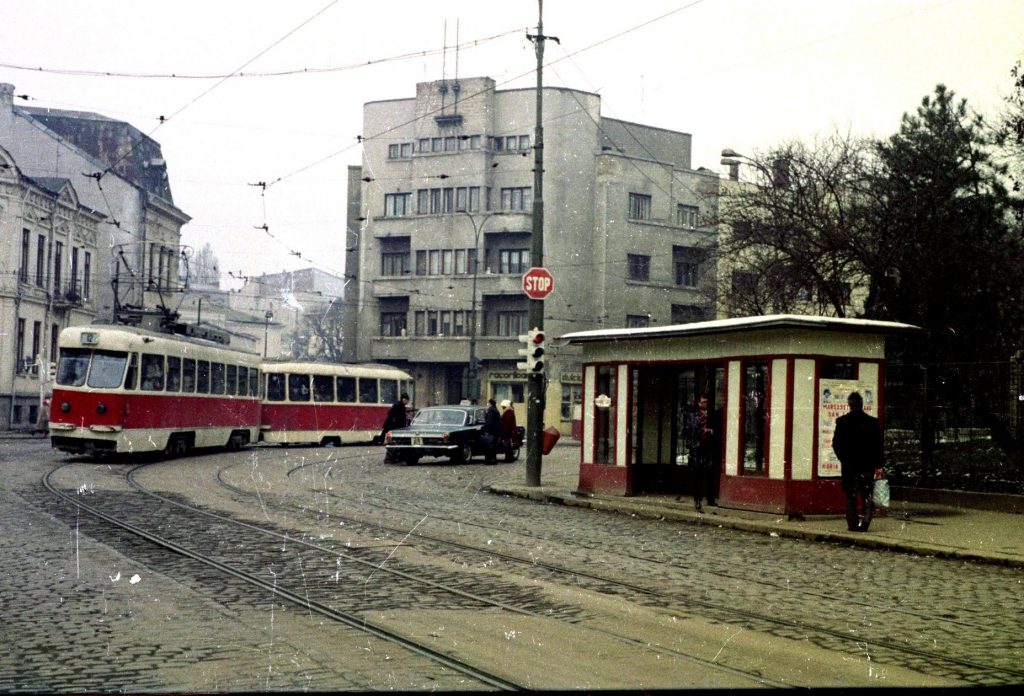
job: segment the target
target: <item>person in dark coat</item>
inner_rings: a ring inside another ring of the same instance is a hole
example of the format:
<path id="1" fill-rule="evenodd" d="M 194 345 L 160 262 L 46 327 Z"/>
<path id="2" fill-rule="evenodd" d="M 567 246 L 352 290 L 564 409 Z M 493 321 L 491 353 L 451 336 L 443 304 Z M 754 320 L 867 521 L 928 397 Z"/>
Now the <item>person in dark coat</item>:
<path id="1" fill-rule="evenodd" d="M 493 398 L 488 400 L 488 406 L 485 413 L 485 420 L 482 430 L 482 437 L 485 445 L 486 463 L 491 464 L 497 464 L 497 447 L 502 428 L 501 421 L 501 417 L 496 406 L 496 402 Z"/>
<path id="2" fill-rule="evenodd" d="M 717 481 L 718 443 L 718 430 L 721 419 L 719 414 L 715 416 L 708 413 L 709 401 L 707 395 L 701 394 L 695 408 L 692 404 L 687 415 L 687 443 L 689 451 L 689 459 L 693 475 L 693 492 L 695 508 L 698 512 L 703 512 L 703 500 L 707 499 L 707 505 L 716 506 L 715 489 Z"/>
<path id="3" fill-rule="evenodd" d="M 878 419 L 863 412 L 863 399 L 857 391 L 848 396 L 849 412 L 837 419 L 832 442 L 833 449 L 840 461 L 842 485 L 846 499 L 846 518 L 849 531 L 867 532 L 873 512 L 872 492 L 875 469 L 882 466 L 883 448 L 883 439 Z"/>
<path id="4" fill-rule="evenodd" d="M 384 444 L 387 433 L 394 429 L 403 428 L 408 425 L 407 406 L 409 401 L 409 397 L 407 393 L 401 393 L 399 401 L 395 402 L 390 408 L 386 416 L 381 432 L 377 438 L 380 444 Z"/>

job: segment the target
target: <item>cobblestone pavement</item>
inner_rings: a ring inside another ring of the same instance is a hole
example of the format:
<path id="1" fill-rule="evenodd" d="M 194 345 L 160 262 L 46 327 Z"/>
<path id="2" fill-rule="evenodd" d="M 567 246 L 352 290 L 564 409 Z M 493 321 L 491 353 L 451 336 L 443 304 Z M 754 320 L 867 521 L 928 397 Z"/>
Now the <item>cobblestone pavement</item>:
<path id="1" fill-rule="evenodd" d="M 494 548 L 661 588 L 679 600 L 668 607 L 674 619 L 696 614 L 734 628 L 803 641 L 802 624 L 827 625 L 837 632 L 887 640 L 923 651 L 936 649 L 964 661 L 962 666 L 934 668 L 926 657 L 865 654 L 848 658 L 883 672 L 887 664 L 969 684 L 975 676 L 971 660 L 1020 669 L 1024 639 L 1022 572 L 1018 569 L 745 533 L 706 523 L 696 525 L 609 514 L 485 493 L 487 485 L 521 478 L 523 464 L 401 467 L 382 465 L 374 451 L 363 448 L 279 448 L 234 456 L 244 463 L 232 471 L 238 485 L 292 497 L 321 519 L 342 512 L 446 538 L 485 538 Z M 458 684 L 424 682 L 412 663 L 400 655 L 375 655 L 364 637 L 341 635 L 310 642 L 320 626 L 268 599 L 244 611 L 228 611 L 206 588 L 185 586 L 83 536 L 48 515 L 32 492 L 55 456 L 41 443 L 0 441 L 0 545 L 6 573 L 0 579 L 0 599 L 10 620 L 0 630 L 0 690 L 196 690 L 459 688 Z M 823 650 L 842 649 L 839 637 L 820 634 L 810 639 Z M 664 596 L 632 600 L 665 611 Z M 785 617 L 793 623 L 789 630 L 759 617 Z M 599 589 L 581 577 L 580 588 Z M 349 533 L 333 519 L 338 535 Z"/>

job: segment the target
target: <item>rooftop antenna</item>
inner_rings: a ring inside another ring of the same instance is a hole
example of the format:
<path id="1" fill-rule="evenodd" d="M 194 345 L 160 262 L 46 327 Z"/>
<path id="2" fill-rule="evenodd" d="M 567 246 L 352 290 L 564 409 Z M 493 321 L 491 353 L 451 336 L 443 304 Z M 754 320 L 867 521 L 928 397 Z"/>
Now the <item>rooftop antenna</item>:
<path id="1" fill-rule="evenodd" d="M 456 23 L 455 63 L 455 76 L 452 88 L 454 93 L 454 113 L 458 113 L 458 100 L 461 89 L 461 86 L 459 82 L 459 66 L 460 20 L 457 18 Z"/>

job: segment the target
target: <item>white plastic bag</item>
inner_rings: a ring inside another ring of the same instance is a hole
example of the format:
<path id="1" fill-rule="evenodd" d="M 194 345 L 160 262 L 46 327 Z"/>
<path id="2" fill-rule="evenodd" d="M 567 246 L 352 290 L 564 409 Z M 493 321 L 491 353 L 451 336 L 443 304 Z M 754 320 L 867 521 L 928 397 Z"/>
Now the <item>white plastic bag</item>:
<path id="1" fill-rule="evenodd" d="M 872 499 L 875 506 L 886 508 L 890 503 L 890 491 L 889 484 L 887 479 L 882 478 L 874 480 Z"/>

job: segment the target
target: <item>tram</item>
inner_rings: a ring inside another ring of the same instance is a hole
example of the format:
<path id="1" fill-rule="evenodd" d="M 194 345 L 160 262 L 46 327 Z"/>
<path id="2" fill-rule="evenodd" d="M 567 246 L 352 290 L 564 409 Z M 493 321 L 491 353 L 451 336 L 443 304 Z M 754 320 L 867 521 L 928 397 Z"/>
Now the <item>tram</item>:
<path id="1" fill-rule="evenodd" d="M 311 362 L 264 362 L 263 367 L 265 386 L 262 408 L 261 438 L 264 442 L 283 444 L 335 444 L 369 442 L 380 432 L 389 408 L 398 401 L 402 393 L 410 393 L 413 379 L 408 373 L 387 365 L 365 364 L 326 364 Z"/>
<path id="2" fill-rule="evenodd" d="M 52 446 L 64 452 L 98 454 L 163 452 L 170 456 L 180 456 L 197 447 L 226 447 L 234 450 L 257 440 L 260 426 L 260 357 L 207 340 L 125 326 L 91 325 L 64 329 L 58 337 L 59 359 L 51 404 L 49 428 Z"/>

